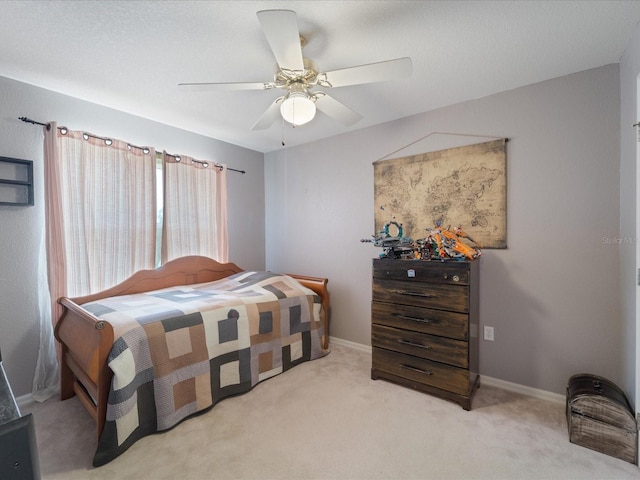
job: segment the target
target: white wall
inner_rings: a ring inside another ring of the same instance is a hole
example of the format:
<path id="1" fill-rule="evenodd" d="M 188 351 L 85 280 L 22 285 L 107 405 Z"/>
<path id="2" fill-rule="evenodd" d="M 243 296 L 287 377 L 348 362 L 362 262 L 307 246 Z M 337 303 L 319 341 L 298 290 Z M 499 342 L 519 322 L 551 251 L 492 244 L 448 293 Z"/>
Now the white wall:
<path id="1" fill-rule="evenodd" d="M 55 121 L 72 129 L 85 130 L 97 135 L 117 138 L 139 145 L 151 145 L 159 149 L 228 164 L 229 167 L 248 171 L 245 175 L 228 172 L 230 260 L 247 269 L 265 269 L 264 232 L 264 179 L 263 154 L 69 97 L 8 79 L 0 77 L 0 156 L 33 160 L 35 177 L 35 207 L 0 206 L 0 348 L 5 369 L 16 395 L 30 393 L 37 352 L 39 334 L 36 304 L 37 255 L 40 244 L 44 218 L 43 192 L 42 127 L 22 123 L 17 117 L 26 116 L 41 122 Z"/>
<path id="2" fill-rule="evenodd" d="M 638 183 L 637 154 L 638 145 L 636 128 L 632 126 L 640 120 L 640 112 L 638 112 L 638 77 L 640 73 L 640 27 L 638 27 L 625 51 L 620 63 L 621 91 L 621 114 L 620 131 L 621 153 L 620 176 L 620 213 L 621 237 L 627 240 L 620 248 L 621 288 L 622 301 L 621 306 L 623 320 L 624 342 L 623 347 L 624 383 L 629 386 L 637 383 L 638 349 L 640 342 L 640 332 L 637 328 L 636 318 L 640 318 L 640 303 L 635 269 L 639 267 L 640 249 L 640 226 L 637 221 L 639 199 L 637 187 Z M 638 400 L 640 396 L 640 384 L 636 384 L 635 392 L 630 387 L 628 392 L 633 398 L 632 403 L 639 409 Z"/>
<path id="3" fill-rule="evenodd" d="M 272 152 L 265 156 L 267 269 L 327 276 L 332 297 L 332 335 L 353 342 L 370 345 L 371 259 L 380 252 L 369 244 L 360 244 L 359 239 L 373 235 L 373 162 L 434 131 L 507 137 L 508 198 L 507 205 L 508 250 L 485 250 L 481 262 L 480 322 L 495 327 L 495 342 L 480 341 L 480 371 L 485 375 L 563 395 L 569 375 L 581 372 L 597 373 L 627 387 L 624 363 L 625 328 L 620 315 L 619 213 L 620 163 L 620 89 L 618 65 L 609 65 L 301 146 Z M 423 152 L 453 146 L 454 140 L 433 137 L 419 145 Z M 425 219 L 426 228 L 433 219 Z"/>

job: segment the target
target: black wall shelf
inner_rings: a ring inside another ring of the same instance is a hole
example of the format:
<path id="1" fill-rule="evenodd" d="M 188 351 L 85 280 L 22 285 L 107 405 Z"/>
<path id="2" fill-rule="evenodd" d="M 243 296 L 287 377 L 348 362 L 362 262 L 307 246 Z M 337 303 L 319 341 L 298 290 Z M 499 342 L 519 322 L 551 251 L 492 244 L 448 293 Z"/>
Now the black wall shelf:
<path id="1" fill-rule="evenodd" d="M 29 160 L 24 160 L 5 157 L 0 157 L 0 205 L 27 206 L 34 206 L 33 180 L 33 162 Z"/>

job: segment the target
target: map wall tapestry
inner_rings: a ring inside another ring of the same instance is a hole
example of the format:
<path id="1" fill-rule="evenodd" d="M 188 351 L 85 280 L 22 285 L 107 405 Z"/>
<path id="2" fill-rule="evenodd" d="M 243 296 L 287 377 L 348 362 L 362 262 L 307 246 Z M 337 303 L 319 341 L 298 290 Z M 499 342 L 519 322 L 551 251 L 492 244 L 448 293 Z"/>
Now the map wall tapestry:
<path id="1" fill-rule="evenodd" d="M 459 225 L 482 248 L 506 248 L 506 138 L 488 142 L 398 158 L 374 162 L 375 233 L 380 232 L 386 223 L 394 220 L 403 225 L 403 236 L 416 240 L 424 238 L 428 235 L 427 228 L 433 228 L 438 220 L 442 220 L 442 226 L 454 228 Z"/>

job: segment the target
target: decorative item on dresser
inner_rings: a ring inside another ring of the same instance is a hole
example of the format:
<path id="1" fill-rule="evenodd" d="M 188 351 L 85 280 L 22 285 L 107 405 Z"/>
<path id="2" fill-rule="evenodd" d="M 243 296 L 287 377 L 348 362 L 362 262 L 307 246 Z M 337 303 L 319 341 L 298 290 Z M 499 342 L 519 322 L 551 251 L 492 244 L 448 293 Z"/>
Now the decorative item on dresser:
<path id="1" fill-rule="evenodd" d="M 479 386 L 478 361 L 478 285 L 479 261 L 447 261 L 398 260 L 382 258 L 373 260 L 372 327 L 372 379 L 384 379 L 459 403 L 466 410 L 470 410 L 473 396 Z"/>

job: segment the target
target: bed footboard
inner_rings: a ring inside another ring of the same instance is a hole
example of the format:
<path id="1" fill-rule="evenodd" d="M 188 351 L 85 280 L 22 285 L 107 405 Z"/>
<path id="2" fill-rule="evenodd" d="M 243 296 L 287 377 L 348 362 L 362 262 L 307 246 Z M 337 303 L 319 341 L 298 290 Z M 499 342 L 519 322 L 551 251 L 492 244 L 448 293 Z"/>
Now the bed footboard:
<path id="1" fill-rule="evenodd" d="M 106 362 L 113 343 L 114 335 L 112 326 L 107 322 L 100 320 L 81 308 L 71 300 L 63 297 L 60 302 L 65 308 L 64 312 L 55 329 L 55 336 L 61 345 L 61 399 L 64 400 L 76 395 L 95 421 L 97 426 L 98 440 L 104 427 L 109 389 L 111 384 L 112 372 Z"/>
<path id="2" fill-rule="evenodd" d="M 295 274 L 286 274 L 294 278 L 304 286 L 310 289 L 319 295 L 321 299 L 324 313 L 324 325 L 323 348 L 328 350 L 329 344 L 330 304 L 330 298 L 327 286 L 328 282 L 326 278 L 307 276 Z"/>

